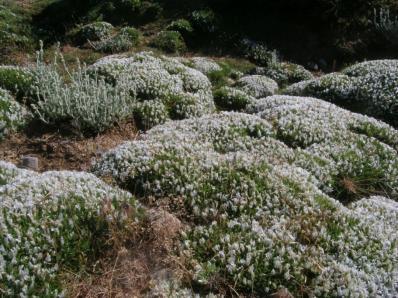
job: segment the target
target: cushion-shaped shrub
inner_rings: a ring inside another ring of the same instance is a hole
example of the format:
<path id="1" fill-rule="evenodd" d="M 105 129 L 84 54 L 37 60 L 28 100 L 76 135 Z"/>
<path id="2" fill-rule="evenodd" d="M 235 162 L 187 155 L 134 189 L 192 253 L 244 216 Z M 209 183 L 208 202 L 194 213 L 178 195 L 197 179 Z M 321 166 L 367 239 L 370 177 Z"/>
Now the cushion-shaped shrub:
<path id="1" fill-rule="evenodd" d="M 205 116 L 201 118 L 167 122 L 150 130 L 139 140 L 126 143 L 108 152 L 94 165 L 93 170 L 98 175 L 112 175 L 118 183 L 142 197 L 161 198 L 183 198 L 183 206 L 171 208 L 183 208 L 191 228 L 182 236 L 186 254 L 192 262 L 186 266 L 196 281 L 210 288 L 219 284 L 218 276 L 234 284 L 237 292 L 264 296 L 284 287 L 296 295 L 305 287 L 307 294 L 317 296 L 353 296 L 396 295 L 398 249 L 398 237 L 396 233 L 398 210 L 397 196 L 398 132 L 391 127 L 374 119 L 352 113 L 318 99 L 276 96 L 254 102 L 248 111 L 257 115 L 238 113 L 224 113 Z M 380 175 L 376 182 L 363 175 L 369 165 Z M 350 173 L 351 184 L 332 183 L 346 173 Z M 366 178 L 370 186 L 366 189 L 355 181 L 355 177 Z M 387 197 L 370 197 L 383 192 Z M 350 193 L 342 189 L 356 191 L 356 197 Z M 301 146 L 291 140 L 300 140 Z"/>
<path id="2" fill-rule="evenodd" d="M 225 110 L 239 111 L 245 109 L 248 104 L 256 99 L 254 98 L 243 91 L 230 87 L 222 87 L 214 92 L 214 99 L 215 103 L 220 109 Z"/>
<path id="3" fill-rule="evenodd" d="M 80 29 L 78 34 L 80 39 L 84 41 L 98 41 L 103 40 L 109 38 L 113 34 L 114 28 L 112 24 L 106 22 L 100 21 L 96 22 L 85 25 Z"/>
<path id="4" fill-rule="evenodd" d="M 0 89 L 0 140 L 8 134 L 21 128 L 27 123 L 29 116 L 29 112 L 10 95 L 6 90 Z"/>
<path id="5" fill-rule="evenodd" d="M 92 45 L 96 50 L 107 53 L 116 53 L 125 52 L 130 50 L 139 44 L 140 34 L 138 30 L 133 27 L 124 27 L 115 35 L 105 39 L 103 39 L 97 42 L 92 43 Z"/>
<path id="6" fill-rule="evenodd" d="M 186 49 L 186 45 L 184 39 L 179 31 L 160 31 L 155 37 L 152 42 L 152 45 L 156 48 L 164 51 L 170 53 L 180 53 L 185 51 Z"/>
<path id="7" fill-rule="evenodd" d="M 0 66 L 0 88 L 8 90 L 20 100 L 22 100 L 26 97 L 31 96 L 34 91 L 33 85 L 34 79 L 34 73 L 30 69 L 16 66 Z"/>
<path id="8" fill-rule="evenodd" d="M 179 19 L 170 23 L 166 28 L 169 31 L 176 31 L 182 34 L 182 36 L 188 36 L 194 31 L 192 26 L 190 22 L 188 20 L 184 19 Z"/>
<path id="9" fill-rule="evenodd" d="M 117 86 L 120 82 L 124 82 L 129 89 L 130 96 L 135 101 L 134 105 L 135 115 L 139 117 L 139 122 L 145 124 L 143 128 L 148 128 L 152 126 L 163 122 L 167 119 L 177 119 L 195 117 L 213 112 L 215 108 L 211 88 L 211 84 L 206 76 L 197 70 L 188 67 L 183 64 L 177 59 L 161 56 L 156 58 L 153 54 L 146 52 L 142 52 L 127 58 L 123 57 L 108 57 L 100 60 L 90 67 L 90 71 L 101 76 L 108 82 Z"/>
<path id="10" fill-rule="evenodd" d="M 318 97 L 326 100 L 331 101 L 350 109 L 360 111 L 372 116 L 382 119 L 397 127 L 398 103 L 397 99 L 398 89 L 398 60 L 375 60 L 356 64 L 343 70 L 340 74 L 331 74 L 312 80 L 293 85 L 286 90 L 286 94 L 312 96 Z"/>
<path id="11" fill-rule="evenodd" d="M 195 69 L 200 71 L 206 75 L 208 75 L 213 72 L 217 72 L 222 70 L 222 67 L 217 63 L 211 59 L 206 57 L 194 57 L 190 59 L 189 60 L 189 65 Z"/>
<path id="12" fill-rule="evenodd" d="M 314 77 L 311 72 L 307 70 L 302 66 L 294 63 L 283 62 L 281 63 L 272 63 L 267 67 L 257 67 L 254 72 L 255 74 L 260 75 L 264 75 L 276 81 L 280 85 L 278 86 L 284 87 L 296 83 L 307 80 L 313 79 Z"/>
<path id="13" fill-rule="evenodd" d="M 0 187 L 0 219 L 1 233 L 0 246 L 1 258 L 0 266 L 1 270 L 0 281 L 3 293 L 9 296 L 43 296 L 52 297 L 60 295 L 63 291 L 59 276 L 66 267 L 70 270 L 81 270 L 86 262 L 95 258 L 102 249 L 106 248 L 111 226 L 116 225 L 122 229 L 138 219 L 138 208 L 131 194 L 109 186 L 91 174 L 74 172 L 47 172 L 42 174 L 29 173 L 29 177 L 24 173 Z M 11 171 L 22 171 L 6 163 L 0 163 L 0 173 Z M 15 172 L 10 174 L 15 177 Z"/>
<path id="14" fill-rule="evenodd" d="M 272 95 L 276 93 L 278 89 L 278 84 L 273 80 L 265 76 L 257 75 L 252 75 L 243 77 L 236 82 L 235 87 L 239 89 L 256 98 L 260 98 L 265 97 Z"/>

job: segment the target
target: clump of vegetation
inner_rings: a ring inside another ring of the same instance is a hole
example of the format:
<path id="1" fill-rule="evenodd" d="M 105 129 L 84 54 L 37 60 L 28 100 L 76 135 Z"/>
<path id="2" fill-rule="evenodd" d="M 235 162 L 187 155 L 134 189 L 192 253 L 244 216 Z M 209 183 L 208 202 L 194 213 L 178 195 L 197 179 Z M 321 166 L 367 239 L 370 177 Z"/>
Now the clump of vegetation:
<path id="1" fill-rule="evenodd" d="M 23 106 L 13 99 L 11 95 L 6 90 L 0 89 L 0 140 L 10 133 L 18 130 L 25 126 L 28 121 L 29 114 L 27 110 Z"/>
<path id="2" fill-rule="evenodd" d="M 375 60 L 356 64 L 345 69 L 340 73 L 329 74 L 313 80 L 303 82 L 290 86 L 285 92 L 289 94 L 300 95 L 313 96 L 334 102 L 345 107 L 355 110 L 359 109 L 362 112 L 372 116 L 378 117 L 394 125 L 398 125 L 396 120 L 398 115 L 396 91 L 398 87 L 397 78 L 398 60 Z"/>
<path id="3" fill-rule="evenodd" d="M 372 295 L 376 293 L 396 293 L 393 281 L 395 275 L 397 254 L 397 236 L 395 232 L 397 211 L 397 173 L 398 158 L 394 149 L 378 139 L 387 139 L 397 148 L 398 132 L 380 121 L 346 111 L 324 101 L 310 98 L 276 96 L 254 102 L 246 111 L 254 114 L 236 113 L 222 113 L 189 120 L 168 122 L 149 131 L 142 140 L 130 142 L 108 152 L 94 166 L 93 171 L 99 175 L 112 175 L 120 185 L 145 198 L 184 198 L 180 206 L 192 226 L 183 236 L 189 268 L 195 281 L 207 288 L 217 287 L 220 275 L 241 294 L 269 295 L 282 287 L 298 294 L 304 284 L 308 295 L 359 295 Z M 359 192 L 348 184 L 335 184 L 340 175 L 363 180 L 366 167 L 377 164 L 374 172 L 383 174 L 367 176 L 373 183 Z M 354 131 L 361 126 L 374 127 L 372 137 Z M 335 193 L 345 187 L 346 195 L 339 196 Z M 395 228 L 382 228 L 392 223 Z M 386 244 L 389 251 L 381 249 Z M 385 196 L 371 197 L 376 194 Z"/>
<path id="4" fill-rule="evenodd" d="M 197 10 L 192 12 L 191 17 L 191 21 L 194 28 L 196 30 L 200 33 L 214 33 L 217 31 L 218 27 L 218 23 L 219 21 L 216 15 L 213 10 L 209 9 L 205 9 L 201 10 Z"/>
<path id="5" fill-rule="evenodd" d="M 33 90 L 32 86 L 34 81 L 34 72 L 28 68 L 24 68 L 16 66 L 0 66 L 0 88 L 8 90 L 21 101 L 27 97 L 32 95 Z"/>
<path id="6" fill-rule="evenodd" d="M 380 9 L 379 13 L 375 10 L 374 15 L 375 13 L 374 20 L 374 24 L 376 28 L 389 42 L 395 46 L 398 46 L 398 16 L 394 18 L 390 14 L 390 10 L 388 9 Z"/>
<path id="7" fill-rule="evenodd" d="M 245 76 L 240 79 L 236 82 L 235 87 L 239 89 L 256 98 L 261 98 L 269 96 L 275 94 L 278 89 L 278 84 L 273 80 L 265 76 L 257 75 L 251 75 L 249 76 Z"/>
<path id="8" fill-rule="evenodd" d="M 233 88 L 229 87 L 222 87 L 214 92 L 214 100 L 216 104 L 221 110 L 234 111 L 241 111 L 245 109 L 249 103 L 250 103 L 256 99 L 252 97 L 246 93 L 238 89 Z"/>
<path id="9" fill-rule="evenodd" d="M 18 169 L 12 164 L 0 162 L 0 179 L 5 183 L 0 183 L 0 194 L 2 198 L 0 205 L 0 216 L 3 236 L 0 240 L 1 264 L 2 274 L 0 278 L 3 294 L 10 296 L 43 296 L 54 297 L 60 295 L 64 291 L 62 287 L 63 283 L 60 276 L 65 270 L 79 272 L 90 262 L 94 261 L 97 256 L 111 243 L 111 231 L 117 229 L 129 235 L 137 232 L 136 227 L 142 213 L 131 194 L 109 186 L 91 174 L 74 172 L 49 172 L 42 174 Z"/>
<path id="10" fill-rule="evenodd" d="M 157 48 L 166 52 L 171 53 L 180 53 L 185 51 L 186 49 L 186 45 L 184 40 L 180 32 L 176 31 L 161 31 L 154 39 L 152 42 L 152 45 Z"/>
<path id="11" fill-rule="evenodd" d="M 107 53 L 118 53 L 127 51 L 138 45 L 140 38 L 140 34 L 138 30 L 133 27 L 124 27 L 115 35 L 108 38 L 103 39 L 99 41 L 91 43 L 95 50 Z"/>
<path id="12" fill-rule="evenodd" d="M 35 75 L 37 79 L 37 102 L 31 106 L 38 118 L 45 123 L 52 125 L 63 123 L 68 123 L 77 130 L 84 133 L 95 134 L 100 132 L 112 126 L 119 121 L 124 120 L 130 116 L 132 112 L 132 100 L 129 95 L 128 88 L 122 83 L 112 87 L 96 74 L 90 75 L 87 71 L 87 67 L 83 65 L 72 71 L 71 72 L 63 62 L 64 72 L 68 74 L 67 81 L 59 70 L 58 59 L 63 57 L 56 54 L 53 64 L 48 65 L 43 60 L 43 50 L 41 50 L 38 55 L 37 65 L 35 71 Z"/>
<path id="13" fill-rule="evenodd" d="M 192 34 L 194 30 L 189 20 L 185 19 L 178 19 L 176 20 L 171 22 L 166 28 L 166 30 L 171 31 L 176 31 L 182 34 L 183 37 L 186 37 L 191 35 Z"/>
<path id="14" fill-rule="evenodd" d="M 85 41 L 89 40 L 90 41 L 98 41 L 102 40 L 107 39 L 111 36 L 114 30 L 114 28 L 112 24 L 105 22 L 93 22 L 95 23 L 91 23 L 84 26 L 79 30 L 78 34 L 80 38 L 81 39 Z"/>

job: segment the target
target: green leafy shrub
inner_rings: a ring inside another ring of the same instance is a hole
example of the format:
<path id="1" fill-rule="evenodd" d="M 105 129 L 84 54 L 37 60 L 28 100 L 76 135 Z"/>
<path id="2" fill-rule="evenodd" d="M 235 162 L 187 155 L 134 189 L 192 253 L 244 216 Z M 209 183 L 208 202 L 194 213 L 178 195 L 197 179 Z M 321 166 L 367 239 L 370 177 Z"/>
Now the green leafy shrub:
<path id="1" fill-rule="evenodd" d="M 23 127 L 27 122 L 29 114 L 25 108 L 12 98 L 10 94 L 6 90 L 0 89 L 0 140 L 10 133 L 19 129 Z"/>
<path id="2" fill-rule="evenodd" d="M 190 35 L 194 31 L 192 26 L 190 22 L 188 20 L 184 19 L 179 19 L 170 23 L 166 28 L 166 30 L 171 31 L 176 31 L 180 33 L 185 37 Z"/>
<path id="3" fill-rule="evenodd" d="M 152 42 L 152 45 L 157 48 L 166 52 L 173 53 L 180 53 L 185 51 L 186 49 L 186 45 L 184 40 L 180 32 L 174 31 L 161 31 L 154 39 Z"/>
<path id="4" fill-rule="evenodd" d="M 265 67 L 269 67 L 278 63 L 279 59 L 277 52 L 274 50 L 269 50 L 267 46 L 261 43 L 254 42 L 248 39 L 243 39 L 241 42 L 241 50 L 245 57 L 257 65 Z"/>
<path id="5" fill-rule="evenodd" d="M 138 30 L 132 27 L 123 27 L 116 35 L 106 39 L 96 42 L 92 43 L 93 47 L 98 51 L 109 53 L 116 53 L 128 51 L 139 44 L 140 34 Z"/>
<path id="6" fill-rule="evenodd" d="M 0 187 L 0 195 L 2 199 L 0 203 L 1 234 L 0 245 L 1 272 L 0 281 L 3 293 L 8 296 L 26 296 L 55 297 L 60 295 L 64 290 L 59 275 L 64 270 L 79 272 L 88 262 L 92 261 L 105 249 L 109 243 L 111 228 L 128 233 L 135 233 L 131 229 L 141 216 L 139 208 L 131 194 L 109 186 L 91 174 L 74 172 L 47 172 L 42 174 L 18 169 L 12 164 L 0 162 L 0 178 L 5 175 L 5 184 Z"/>
<path id="7" fill-rule="evenodd" d="M 224 87 L 217 89 L 214 93 L 214 100 L 216 104 L 219 108 L 223 110 L 234 111 L 240 111 L 246 108 L 249 103 L 256 99 L 252 97 L 246 93 L 238 89 L 233 88 L 229 87 Z"/>
<path id="8" fill-rule="evenodd" d="M 216 15 L 213 10 L 209 9 L 205 9 L 201 10 L 197 10 L 192 12 L 191 17 L 191 21 L 194 28 L 196 30 L 201 33 L 213 33 L 217 31 L 218 27 L 218 23 L 219 21 Z"/>
<path id="9" fill-rule="evenodd" d="M 34 73 L 30 69 L 14 66 L 0 66 L 0 87 L 8 90 L 20 100 L 22 100 L 26 97 L 32 95 L 33 89 L 34 77 Z"/>

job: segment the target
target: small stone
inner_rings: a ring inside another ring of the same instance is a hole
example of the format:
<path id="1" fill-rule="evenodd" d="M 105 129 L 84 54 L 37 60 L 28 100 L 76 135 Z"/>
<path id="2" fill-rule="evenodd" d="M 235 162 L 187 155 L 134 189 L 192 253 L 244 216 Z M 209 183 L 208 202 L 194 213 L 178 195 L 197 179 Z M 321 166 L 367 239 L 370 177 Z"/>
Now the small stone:
<path id="1" fill-rule="evenodd" d="M 19 165 L 23 168 L 34 170 L 34 171 L 38 171 L 39 169 L 39 161 L 37 157 L 27 156 L 23 156 L 21 160 L 21 165 Z"/>

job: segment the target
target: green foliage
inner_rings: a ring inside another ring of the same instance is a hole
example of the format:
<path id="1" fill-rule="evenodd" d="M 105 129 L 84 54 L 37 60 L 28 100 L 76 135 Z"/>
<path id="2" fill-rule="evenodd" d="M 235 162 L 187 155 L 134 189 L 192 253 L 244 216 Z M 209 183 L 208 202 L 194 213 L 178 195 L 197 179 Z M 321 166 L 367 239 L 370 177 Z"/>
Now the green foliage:
<path id="1" fill-rule="evenodd" d="M 154 39 L 152 42 L 152 45 L 157 48 L 166 52 L 171 53 L 180 53 L 185 51 L 186 49 L 186 45 L 184 40 L 180 32 L 174 31 L 161 31 Z"/>
<path id="2" fill-rule="evenodd" d="M 188 20 L 184 19 L 178 19 L 169 24 L 166 29 L 169 31 L 176 31 L 180 33 L 184 36 L 187 36 L 194 32 L 192 25 Z"/>
<path id="3" fill-rule="evenodd" d="M 205 9 L 203 10 L 197 10 L 192 12 L 191 17 L 191 21 L 194 28 L 196 30 L 201 33 L 215 33 L 218 28 L 218 23 L 219 21 L 216 15 L 213 10 L 209 9 Z"/>
<path id="4" fill-rule="evenodd" d="M 10 91 L 14 95 L 16 96 L 18 100 L 22 100 L 28 96 L 32 95 L 34 91 L 32 86 L 34 79 L 33 72 L 27 68 L 23 68 L 14 66 L 0 66 L 0 87 Z"/>
<path id="5" fill-rule="evenodd" d="M 29 114 L 24 107 L 14 100 L 11 96 L 7 91 L 0 88 L 0 140 L 10 133 L 18 130 L 24 127 L 27 122 Z"/>
<path id="6" fill-rule="evenodd" d="M 86 41 L 88 40 L 93 41 L 98 41 L 109 38 L 113 32 L 114 28 L 111 23 L 103 22 L 93 22 L 95 23 L 91 23 L 84 26 L 79 30 L 78 34 L 81 40 Z"/>
<path id="7" fill-rule="evenodd" d="M 96 42 L 92 43 L 94 49 L 101 52 L 110 53 L 118 53 L 128 51 L 139 44 L 140 34 L 138 30 L 132 27 L 124 27 L 115 35 L 109 38 Z"/>
<path id="8" fill-rule="evenodd" d="M 246 107 L 254 98 L 250 96 L 244 92 L 240 90 L 228 87 L 224 87 L 217 89 L 214 93 L 214 100 L 216 104 L 219 108 L 223 110 L 234 111 L 240 111 L 246 108 Z"/>

